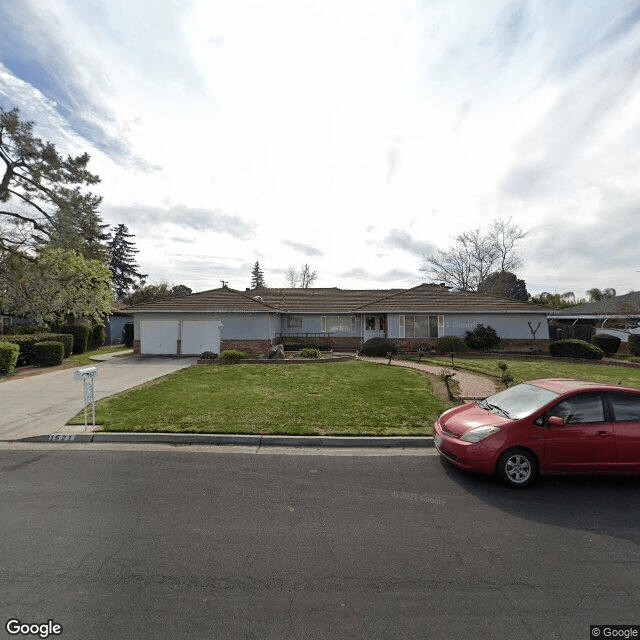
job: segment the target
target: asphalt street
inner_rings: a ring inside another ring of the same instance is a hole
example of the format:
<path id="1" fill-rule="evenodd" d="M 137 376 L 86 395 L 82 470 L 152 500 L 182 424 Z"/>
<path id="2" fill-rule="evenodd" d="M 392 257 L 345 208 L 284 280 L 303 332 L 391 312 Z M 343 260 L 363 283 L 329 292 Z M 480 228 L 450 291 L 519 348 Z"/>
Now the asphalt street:
<path id="1" fill-rule="evenodd" d="M 481 638 L 589 639 L 589 624 L 640 623 L 640 479 L 549 478 L 527 491 L 510 490 L 491 479 L 462 473 L 441 462 L 431 449 L 408 452 L 327 451 L 205 447 L 4 443 L 0 448 L 0 538 L 0 606 L 4 623 L 11 618 L 26 623 L 60 623 L 62 639 L 327 638 Z"/>

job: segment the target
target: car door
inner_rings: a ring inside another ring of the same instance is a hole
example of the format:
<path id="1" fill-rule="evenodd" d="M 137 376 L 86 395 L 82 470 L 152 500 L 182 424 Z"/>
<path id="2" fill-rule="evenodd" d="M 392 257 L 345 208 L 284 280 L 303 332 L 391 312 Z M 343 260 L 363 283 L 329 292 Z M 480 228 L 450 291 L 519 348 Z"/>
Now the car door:
<path id="1" fill-rule="evenodd" d="M 552 408 L 549 415 L 561 418 L 565 422 L 560 426 L 548 426 L 543 432 L 545 454 L 547 471 L 580 473 L 608 471 L 614 469 L 616 464 L 616 453 L 614 431 L 612 424 L 605 421 L 605 409 L 601 393 L 587 392 L 565 398 Z"/>
<path id="2" fill-rule="evenodd" d="M 609 394 L 613 416 L 613 420 L 618 464 L 621 471 L 626 471 L 630 473 L 640 473 L 640 394 L 622 392 L 613 392 Z"/>

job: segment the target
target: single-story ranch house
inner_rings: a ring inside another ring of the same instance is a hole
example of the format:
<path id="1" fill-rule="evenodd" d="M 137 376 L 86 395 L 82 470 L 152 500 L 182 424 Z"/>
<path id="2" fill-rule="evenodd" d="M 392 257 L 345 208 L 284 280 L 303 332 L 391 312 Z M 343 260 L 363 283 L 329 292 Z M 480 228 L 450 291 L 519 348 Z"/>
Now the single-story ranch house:
<path id="1" fill-rule="evenodd" d="M 378 336 L 395 340 L 403 351 L 432 347 L 440 336 L 459 336 L 481 324 L 492 326 L 501 338 L 503 346 L 517 349 L 546 348 L 548 339 L 547 307 L 475 293 L 453 291 L 442 285 L 422 284 L 409 289 L 379 290 L 344 290 L 337 288 L 297 288 L 238 290 L 225 287 L 156 302 L 137 305 L 123 310 L 134 317 L 134 353 L 145 355 L 199 355 L 207 350 L 217 353 L 227 349 L 237 349 L 257 355 L 267 352 L 272 345 L 296 341 L 328 344 L 337 348 L 359 348 L 367 339 Z"/>

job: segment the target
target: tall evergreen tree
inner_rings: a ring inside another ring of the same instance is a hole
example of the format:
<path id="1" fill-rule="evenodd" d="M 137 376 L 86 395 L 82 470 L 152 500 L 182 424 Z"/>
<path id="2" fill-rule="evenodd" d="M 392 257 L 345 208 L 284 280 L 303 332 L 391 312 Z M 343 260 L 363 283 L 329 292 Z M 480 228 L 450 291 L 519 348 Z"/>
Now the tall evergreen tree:
<path id="1" fill-rule="evenodd" d="M 139 267 L 134 257 L 138 251 L 135 247 L 135 243 L 129 240 L 135 236 L 129 233 L 127 226 L 122 223 L 112 228 L 112 235 L 108 244 L 109 264 L 116 300 L 122 300 L 138 281 L 143 283 L 148 274 L 143 274 L 138 271 Z"/>
<path id="2" fill-rule="evenodd" d="M 264 278 L 264 274 L 260 266 L 258 261 L 256 261 L 253 267 L 251 274 L 251 288 L 254 289 L 265 288 L 266 284 Z"/>
<path id="3" fill-rule="evenodd" d="M 95 214 L 100 199 L 88 192 L 80 191 L 82 187 L 99 183 L 99 177 L 87 170 L 89 154 L 63 157 L 52 143 L 43 141 L 35 136 L 33 122 L 21 120 L 18 108 L 6 111 L 0 107 L 0 220 L 13 223 L 9 225 L 0 225 L 0 249 L 15 252 L 21 252 L 51 241 L 59 233 L 61 220 L 65 219 L 64 227 L 68 227 L 68 221 L 73 219 L 75 224 L 89 214 Z"/>

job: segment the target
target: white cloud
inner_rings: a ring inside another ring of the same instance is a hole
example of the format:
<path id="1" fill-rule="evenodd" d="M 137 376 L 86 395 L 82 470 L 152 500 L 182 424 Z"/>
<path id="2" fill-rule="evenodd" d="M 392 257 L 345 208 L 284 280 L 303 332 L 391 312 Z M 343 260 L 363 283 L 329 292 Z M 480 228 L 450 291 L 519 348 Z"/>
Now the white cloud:
<path id="1" fill-rule="evenodd" d="M 638 55 L 640 48 L 639 13 L 631 0 L 591 4 L 588 12 L 579 0 L 556 3 L 498 0 L 478 4 L 475 0 L 392 3 L 360 0 L 316 2 L 284 1 L 158 0 L 152 13 L 142 0 L 59 0 L 44 7 L 38 0 L 0 8 L 0 22 L 7 33 L 0 46 L 0 105 L 17 106 L 36 123 L 42 136 L 73 152 L 90 151 L 94 170 L 102 176 L 103 214 L 108 223 L 125 222 L 137 238 L 142 271 L 196 288 L 216 287 L 220 278 L 243 289 L 257 257 L 270 284 L 284 284 L 284 270 L 304 255 L 314 260 L 319 286 L 410 286 L 420 281 L 420 254 L 447 246 L 452 236 L 502 215 L 533 231 L 525 247 L 526 264 L 520 273 L 532 291 L 612 286 L 621 291 L 638 288 L 632 246 L 637 234 L 633 215 L 640 156 Z"/>

